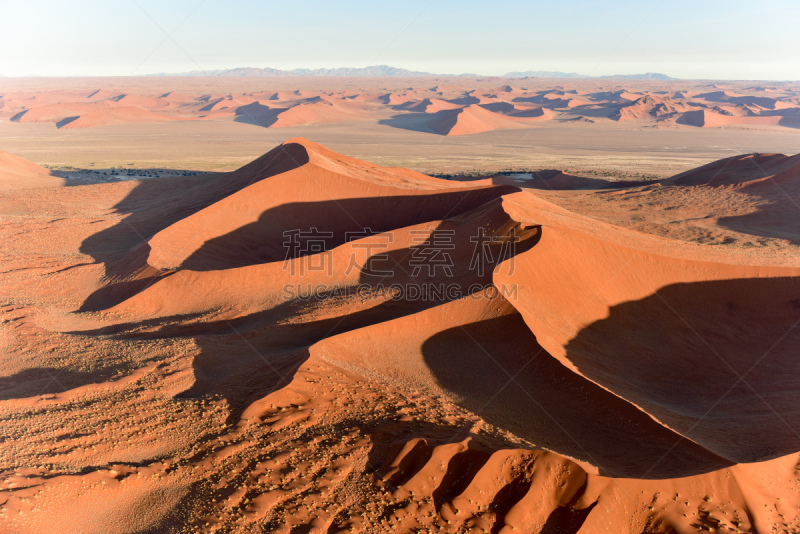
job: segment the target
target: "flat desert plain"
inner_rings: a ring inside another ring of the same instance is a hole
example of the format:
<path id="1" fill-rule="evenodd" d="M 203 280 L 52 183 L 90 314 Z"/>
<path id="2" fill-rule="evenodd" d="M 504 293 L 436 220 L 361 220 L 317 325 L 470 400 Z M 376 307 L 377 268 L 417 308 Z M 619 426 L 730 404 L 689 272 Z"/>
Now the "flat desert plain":
<path id="1" fill-rule="evenodd" d="M 507 79 L 169 78 L 5 79 L 0 88 L 0 531 L 12 533 L 268 532 L 673 533 L 800 532 L 800 155 L 800 85 L 750 82 Z"/>

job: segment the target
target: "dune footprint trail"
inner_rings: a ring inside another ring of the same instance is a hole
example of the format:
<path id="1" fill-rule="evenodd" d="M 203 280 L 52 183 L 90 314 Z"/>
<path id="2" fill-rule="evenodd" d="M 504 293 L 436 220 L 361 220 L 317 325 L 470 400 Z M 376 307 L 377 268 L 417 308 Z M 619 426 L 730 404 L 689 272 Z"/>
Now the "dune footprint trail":
<path id="1" fill-rule="evenodd" d="M 800 333 L 800 266 L 753 264 L 753 255 L 678 242 L 614 226 L 555 205 L 533 190 L 486 180 L 460 183 L 361 162 L 297 137 L 237 171 L 195 178 L 51 189 L 54 206 L 31 231 L 64 235 L 44 257 L 45 270 L 14 269 L 29 257 L 3 248 L 11 273 L 3 285 L 1 344 L 8 351 L 0 384 L 0 410 L 12 452 L 3 455 L 0 523 L 4 532 L 370 532 L 792 532 L 799 528 L 799 372 L 795 355 Z M 796 160 L 789 158 L 774 170 L 789 192 L 796 190 Z M 25 188 L 0 199 L 10 217 L 34 195 Z M 71 202 L 94 193 L 98 214 L 74 212 Z M 23 244 L 8 224 L 9 247 Z M 33 280 L 59 290 L 32 292 Z M 745 190 L 764 177 L 742 177 Z M 690 188 L 685 177 L 664 184 Z"/>

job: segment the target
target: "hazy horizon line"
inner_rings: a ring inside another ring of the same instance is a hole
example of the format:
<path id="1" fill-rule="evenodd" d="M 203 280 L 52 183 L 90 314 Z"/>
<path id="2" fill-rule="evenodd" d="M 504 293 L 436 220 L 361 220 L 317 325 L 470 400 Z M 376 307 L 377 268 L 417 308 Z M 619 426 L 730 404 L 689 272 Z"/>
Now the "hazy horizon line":
<path id="1" fill-rule="evenodd" d="M 162 72 L 126 75 L 118 74 L 83 74 L 61 75 L 39 74 L 10 75 L 0 72 L 0 79 L 61 78 L 129 78 L 152 77 L 175 77 L 212 78 L 227 77 L 231 78 L 242 77 L 281 77 L 324 78 L 347 77 L 382 78 L 423 78 L 427 77 L 448 78 L 479 78 L 522 79 L 526 78 L 586 80 L 597 79 L 628 78 L 638 81 L 694 81 L 769 82 L 789 83 L 800 81 L 786 78 L 782 79 L 772 78 L 688 78 L 676 77 L 657 72 L 635 72 L 627 74 L 622 73 L 607 75 L 586 75 L 575 72 L 569 72 L 557 70 L 536 70 L 532 69 L 512 71 L 503 74 L 459 73 L 439 73 L 422 71 L 382 64 L 359 67 L 325 67 L 317 68 L 301 67 L 289 69 L 270 67 L 258 67 L 242 66 L 212 69 L 199 69 L 181 72 Z M 318 72 L 323 71 L 351 71 L 366 70 L 376 68 L 386 68 L 410 73 L 406 74 L 357 75 L 335 74 L 300 74 L 295 72 L 300 71 Z M 249 69 L 266 71 L 270 70 L 286 74 L 244 76 L 219 74 L 223 72 Z M 543 76 L 535 76 L 533 73 L 547 74 Z M 649 79 L 647 75 L 657 75 Z M 532 73 L 525 76 L 519 74 Z"/>

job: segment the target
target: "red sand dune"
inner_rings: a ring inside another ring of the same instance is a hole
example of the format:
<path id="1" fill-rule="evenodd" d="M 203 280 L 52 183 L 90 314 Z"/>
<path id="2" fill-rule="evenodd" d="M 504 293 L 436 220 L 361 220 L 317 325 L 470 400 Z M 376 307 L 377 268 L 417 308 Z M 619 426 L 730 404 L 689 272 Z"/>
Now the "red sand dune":
<path id="1" fill-rule="evenodd" d="M 237 108 L 257 102 L 259 101 L 255 98 L 250 96 L 229 96 L 211 99 L 197 111 L 202 112 L 223 112 L 225 111 L 232 112 Z"/>
<path id="2" fill-rule="evenodd" d="M 99 109 L 83 113 L 75 117 L 65 117 L 56 124 L 61 128 L 79 128 L 103 125 L 167 122 L 187 119 L 169 115 L 148 111 L 138 107 L 130 106 L 120 106 L 106 109 Z"/>
<path id="3" fill-rule="evenodd" d="M 386 105 L 392 106 L 396 106 L 408 103 L 414 99 L 412 95 L 404 94 L 388 93 L 378 97 L 379 101 Z"/>
<path id="4" fill-rule="evenodd" d="M 297 105 L 282 112 L 277 116 L 277 120 L 270 127 L 275 128 L 296 126 L 310 124 L 322 124 L 339 122 L 352 114 L 342 108 L 327 101 L 317 102 Z"/>
<path id="5" fill-rule="evenodd" d="M 647 95 L 627 104 L 622 105 L 619 109 L 610 115 L 610 118 L 619 121 L 625 121 L 649 119 L 659 119 L 673 116 L 681 112 L 693 109 L 685 104 L 675 101 L 668 97 L 656 97 Z"/>
<path id="6" fill-rule="evenodd" d="M 662 181 L 663 185 L 677 185 L 683 188 L 717 188 L 734 192 L 758 208 L 734 214 L 730 213 L 720 216 L 717 221 L 718 225 L 741 232 L 796 242 L 800 242 L 800 219 L 796 218 L 798 200 L 800 196 L 800 157 L 777 154 L 748 154 L 724 159 Z"/>
<path id="7" fill-rule="evenodd" d="M 181 118 L 147 110 L 140 107 L 125 105 L 123 98 L 119 102 L 112 100 L 106 100 L 89 103 L 64 103 L 52 104 L 23 111 L 14 116 L 12 120 L 20 122 L 55 122 L 59 128 L 65 127 L 70 128 L 87 127 L 111 124 L 149 123 L 180 120 Z"/>
<path id="8" fill-rule="evenodd" d="M 787 107 L 791 107 L 777 98 L 768 97 L 761 95 L 746 95 L 734 93 L 727 91 L 720 91 L 695 95 L 695 98 L 705 100 L 709 102 L 720 103 L 728 103 L 738 105 L 756 106 L 767 109 L 779 109 Z"/>
<path id="9" fill-rule="evenodd" d="M 11 532 L 129 532 L 133 531 L 308 532 L 740 532 L 798 531 L 798 438 L 790 429 L 798 424 L 800 264 L 762 266 L 758 255 L 735 249 L 688 244 L 626 229 L 558 206 L 541 192 L 486 180 L 465 184 L 355 160 L 296 137 L 233 173 L 50 190 L 50 203 L 21 238 L 15 225 L 3 225 L 0 252 L 9 264 L 1 288 L 16 299 L 0 306 L 4 351 L 0 403 L 15 464 L 4 475 L 0 530 Z M 800 161 L 795 157 L 757 154 L 730 158 L 646 187 L 695 196 L 701 187 L 721 204 L 748 190 L 756 213 L 772 180 L 791 196 L 800 194 Z M 296 230 L 324 232 L 310 250 L 287 249 L 285 236 Z M 381 289 L 437 285 L 453 289 L 420 298 Z M 0 197 L 0 205 L 38 206 L 42 198 L 24 191 Z M 478 106 L 469 106 L 467 118 L 508 120 Z M 446 264 L 421 270 L 419 260 L 446 251 Z M 561 173 L 548 176 L 555 184 L 576 185 L 580 178 Z M 34 253 L 43 269 L 24 268 Z M 475 267 L 476 250 L 489 265 Z"/>
<path id="10" fill-rule="evenodd" d="M 705 100 L 711 102 L 722 102 L 727 101 L 733 98 L 737 98 L 743 96 L 743 95 L 731 91 L 725 90 L 718 90 L 720 91 L 705 92 L 695 95 L 695 98 Z M 717 88 L 716 85 L 712 87 Z"/>
<path id="11" fill-rule="evenodd" d="M 683 113 L 679 122 L 683 124 L 700 127 L 717 127 L 729 125 L 779 125 L 784 117 L 776 116 L 744 116 L 726 115 L 708 110 L 697 110 Z"/>
<path id="12" fill-rule="evenodd" d="M 110 99 L 115 97 L 122 96 L 118 93 L 114 93 L 114 92 L 102 89 L 98 89 L 90 92 L 86 97 L 86 98 L 94 101 L 98 101 Z"/>
<path id="13" fill-rule="evenodd" d="M 559 108 L 570 108 L 588 104 L 592 101 L 579 97 L 569 97 L 570 95 L 562 91 L 557 92 L 547 93 L 542 96 L 542 100 L 548 102 L 548 107 Z"/>
<path id="14" fill-rule="evenodd" d="M 413 103 L 413 105 L 403 105 L 402 108 L 407 111 L 430 113 L 436 113 L 443 110 L 461 109 L 465 105 L 434 98 L 433 99 L 427 98 L 417 103 Z"/>
<path id="15" fill-rule="evenodd" d="M 506 116 L 523 118 L 528 117 L 552 117 L 556 114 L 545 108 L 538 106 L 521 106 L 506 102 L 495 102 L 487 104 L 480 104 L 480 106 L 492 112 Z"/>
<path id="16" fill-rule="evenodd" d="M 463 87 L 458 85 L 446 84 L 440 84 L 433 87 L 429 88 L 429 91 L 440 94 L 453 93 L 459 93 L 463 92 Z"/>
<path id="17" fill-rule="evenodd" d="M 552 115 L 543 111 L 540 115 L 528 118 L 513 119 L 490 111 L 478 105 L 471 105 L 464 108 L 453 110 L 446 110 L 439 112 L 427 123 L 427 127 L 437 133 L 444 135 L 466 135 L 495 130 L 524 128 L 526 124 L 550 119 Z"/>
<path id="18" fill-rule="evenodd" d="M 105 110 L 115 106 L 112 102 L 104 101 L 90 103 L 84 102 L 63 103 L 51 104 L 27 110 L 11 119 L 20 122 L 58 122 L 67 117 L 72 117 L 100 110 Z"/>
<path id="19" fill-rule="evenodd" d="M 796 173 L 791 176 L 796 176 L 800 162 L 798 156 L 788 156 L 780 154 L 748 154 L 723 159 L 708 164 L 701 167 L 684 172 L 662 181 L 661 183 L 685 186 L 690 185 L 726 185 L 741 184 L 749 182 L 758 182 L 763 184 L 764 178 L 789 175 L 785 173 Z M 783 181 L 784 177 L 778 180 Z"/>
<path id="20" fill-rule="evenodd" d="M 622 104 L 620 103 L 632 102 L 643 96 L 643 93 L 635 93 L 622 89 L 612 91 L 608 90 L 588 94 L 587 97 L 594 101 L 607 101 L 611 103 Z"/>
<path id="21" fill-rule="evenodd" d="M 593 100 L 559 90 L 557 91 L 541 91 L 532 95 L 524 94 L 513 98 L 512 102 L 526 102 L 541 105 L 548 108 L 553 109 L 572 108 L 591 104 Z M 613 99 L 616 101 L 616 94 Z"/>
<path id="22" fill-rule="evenodd" d="M 355 231 L 368 227 L 377 232 L 435 219 L 434 214 L 447 212 L 448 195 L 439 194 L 449 188 L 439 180 L 407 170 L 388 170 L 336 154 L 320 146 L 299 138 L 288 142 L 231 175 L 234 182 L 252 184 L 161 231 L 150 240 L 149 264 L 163 270 L 180 268 L 191 257 L 193 263 L 202 262 L 203 257 L 215 262 L 240 261 L 260 257 L 276 259 L 283 253 L 282 230 L 315 220 L 337 234 L 334 239 L 341 242 L 344 232 Z M 459 187 L 458 192 L 477 199 L 484 199 L 496 189 L 490 186 Z M 392 198 L 414 198 L 414 210 L 385 212 Z M 221 250 L 210 250 L 209 245 L 238 230 L 240 235 L 220 242 Z M 313 214 L 325 203 L 334 204 L 329 210 Z M 471 199 L 457 209 L 462 210 L 474 203 Z M 369 203 L 358 199 L 376 199 Z M 229 252 L 223 250 L 229 247 L 236 247 Z"/>
<path id="23" fill-rule="evenodd" d="M 138 107 L 147 110 L 153 110 L 162 109 L 170 106 L 172 104 L 167 99 L 131 94 L 122 94 L 109 99 L 125 106 L 129 106 Z"/>
<path id="24" fill-rule="evenodd" d="M 39 187 L 55 187 L 64 185 L 64 179 L 53 176 L 50 171 L 32 162 L 9 153 L 0 151 L 0 191 L 5 190 Z"/>
<path id="25" fill-rule="evenodd" d="M 774 457 L 757 438 L 731 440 L 732 429 L 748 427 L 760 436 L 769 435 L 778 455 L 792 453 L 796 442 L 790 435 L 779 436 L 783 423 L 771 410 L 786 414 L 795 384 L 791 379 L 781 386 L 772 381 L 781 368 L 795 368 L 790 355 L 800 333 L 786 330 L 800 318 L 800 309 L 792 304 L 800 293 L 800 268 L 748 266 L 713 262 L 696 247 L 634 233 L 596 221 L 583 219 L 534 197 L 526 191 L 505 198 L 504 207 L 515 220 L 542 225 L 542 237 L 535 247 L 516 258 L 513 275 L 495 276 L 495 284 L 517 282 L 520 293 L 511 300 L 546 351 L 572 370 L 632 403 L 672 430 L 731 462 L 754 462 Z M 738 387 L 738 378 L 752 365 L 754 356 L 768 353 L 772 358 L 749 379 L 750 387 Z M 697 388 L 697 377 L 715 377 L 693 392 L 691 399 L 673 393 Z M 609 343 L 608 336 L 612 330 L 626 339 L 622 344 Z M 768 394 L 771 401 L 753 412 L 746 411 Z M 665 328 L 674 334 L 652 343 Z M 706 410 L 713 410 L 714 416 L 706 419 Z M 715 405 L 715 400 L 726 394 L 723 402 Z"/>
<path id="26" fill-rule="evenodd" d="M 158 96 L 171 103 L 180 104 L 197 100 L 201 95 L 179 91 L 169 91 Z"/>
<path id="27" fill-rule="evenodd" d="M 522 92 L 523 90 L 519 88 L 514 87 L 508 84 L 492 89 L 492 92 L 497 93 L 515 93 Z"/>

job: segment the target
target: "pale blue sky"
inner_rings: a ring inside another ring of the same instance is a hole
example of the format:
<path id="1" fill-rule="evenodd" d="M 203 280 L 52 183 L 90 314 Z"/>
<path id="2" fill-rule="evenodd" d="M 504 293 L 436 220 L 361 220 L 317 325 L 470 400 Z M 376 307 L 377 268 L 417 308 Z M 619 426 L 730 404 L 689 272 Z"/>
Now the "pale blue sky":
<path id="1" fill-rule="evenodd" d="M 439 73 L 473 72 L 490 75 L 522 70 L 553 70 L 598 75 L 662 72 L 676 77 L 735 79 L 800 79 L 800 0 L 650 0 L 477 2 L 469 0 L 405 0 L 401 2 L 331 2 L 309 1 L 277 2 L 246 0 L 0 0 L 3 27 L 0 31 L 0 73 L 8 75 L 133 75 L 245 66 L 282 68 L 357 67 L 380 64 Z"/>

